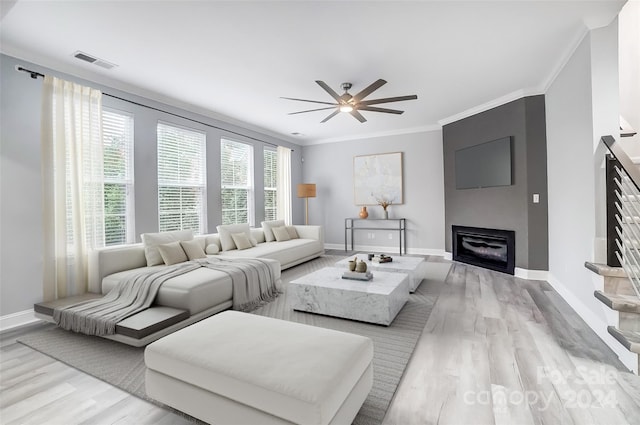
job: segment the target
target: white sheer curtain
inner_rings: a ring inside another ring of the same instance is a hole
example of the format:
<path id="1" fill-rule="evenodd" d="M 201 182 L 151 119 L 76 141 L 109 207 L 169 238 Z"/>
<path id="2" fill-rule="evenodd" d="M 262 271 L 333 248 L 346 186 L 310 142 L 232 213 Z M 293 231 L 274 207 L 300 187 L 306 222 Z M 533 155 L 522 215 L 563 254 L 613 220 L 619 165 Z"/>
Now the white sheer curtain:
<path id="1" fill-rule="evenodd" d="M 47 76 L 44 81 L 42 103 L 42 166 L 43 188 L 44 258 L 43 293 L 45 301 L 83 293 L 87 290 L 88 251 L 92 248 L 104 246 L 103 150 L 101 124 L 102 104 L 102 92 L 70 82 Z"/>
<path id="2" fill-rule="evenodd" d="M 291 149 L 280 146 L 279 145 L 277 148 L 277 218 L 285 221 L 287 225 L 292 225 L 292 200 L 291 177 Z"/>

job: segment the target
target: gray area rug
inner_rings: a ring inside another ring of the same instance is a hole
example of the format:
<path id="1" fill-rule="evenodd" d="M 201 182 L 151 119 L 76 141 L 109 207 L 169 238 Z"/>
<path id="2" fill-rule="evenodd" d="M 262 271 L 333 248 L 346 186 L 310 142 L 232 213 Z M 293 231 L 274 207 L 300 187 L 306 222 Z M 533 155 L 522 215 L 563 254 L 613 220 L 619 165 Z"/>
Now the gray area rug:
<path id="1" fill-rule="evenodd" d="M 427 276 L 389 327 L 375 325 L 294 311 L 288 305 L 287 283 L 300 276 L 333 264 L 344 257 L 326 255 L 283 272 L 284 292 L 277 300 L 254 311 L 255 314 L 362 335 L 371 338 L 374 343 L 374 377 L 373 388 L 354 421 L 358 425 L 369 425 L 381 423 L 437 297 L 437 293 L 429 290 L 429 281 L 445 281 L 450 264 L 429 262 Z M 144 385 L 145 367 L 143 357 L 143 348 L 136 348 L 102 338 L 77 334 L 56 328 L 31 333 L 19 338 L 19 342 L 111 384 L 143 399 L 159 404 L 146 395 Z"/>

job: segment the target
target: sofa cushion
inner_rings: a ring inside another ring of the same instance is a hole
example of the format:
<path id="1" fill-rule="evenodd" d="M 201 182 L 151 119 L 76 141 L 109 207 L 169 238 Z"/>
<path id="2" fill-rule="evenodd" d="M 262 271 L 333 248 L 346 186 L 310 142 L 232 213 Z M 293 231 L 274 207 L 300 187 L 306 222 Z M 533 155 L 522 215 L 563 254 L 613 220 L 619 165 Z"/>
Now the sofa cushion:
<path id="1" fill-rule="evenodd" d="M 226 311 L 167 336 L 149 345 L 145 351 L 145 364 L 150 369 L 294 423 L 314 425 L 328 424 L 371 364 L 373 355 L 373 342 L 367 337 L 234 311 Z"/>
<path id="2" fill-rule="evenodd" d="M 289 232 L 288 232 L 286 227 L 284 226 L 280 226 L 282 227 L 272 227 L 272 231 L 277 242 L 286 241 L 290 240 Z"/>
<path id="3" fill-rule="evenodd" d="M 141 235 L 142 241 L 144 245 L 145 255 L 147 262 L 147 266 L 151 266 L 163 264 L 164 262 L 158 249 L 158 245 L 169 243 L 171 242 L 193 240 L 193 230 L 180 230 L 178 231 L 173 231 L 157 233 L 146 233 Z"/>
<path id="4" fill-rule="evenodd" d="M 158 245 L 158 249 L 165 264 L 170 265 L 176 264 L 188 261 L 188 258 L 180 242 L 172 242 L 170 243 Z"/>
<path id="5" fill-rule="evenodd" d="M 299 237 L 299 236 L 294 226 L 285 226 L 287 231 L 289 234 L 290 239 L 298 239 Z"/>
<path id="6" fill-rule="evenodd" d="M 169 279 L 163 283 L 158 292 L 154 304 L 179 309 L 188 310 L 192 315 L 216 306 L 226 301 L 232 301 L 232 284 L 231 279 L 226 273 L 202 267 Z M 150 267 L 143 267 L 116 273 L 106 276 L 102 282 L 102 293 L 105 294 L 120 283 L 120 282 L 138 274 L 142 271 L 157 271 L 168 266 L 162 265 Z M 269 261 L 269 265 L 272 275 L 276 279 L 278 290 L 281 285 L 280 278 L 281 274 L 280 265 L 277 261 Z M 247 252 L 247 251 L 233 251 L 232 252 Z"/>
<path id="7" fill-rule="evenodd" d="M 214 255 L 220 252 L 219 246 L 217 244 L 213 243 L 208 245 L 207 246 L 205 252 L 208 255 Z"/>
<path id="8" fill-rule="evenodd" d="M 272 230 L 273 227 L 278 227 L 285 226 L 285 224 L 284 220 L 274 220 L 272 221 L 265 221 L 261 222 L 261 224 L 265 237 L 265 241 L 267 242 L 271 242 L 276 240 Z"/>
<path id="9" fill-rule="evenodd" d="M 227 251 L 237 249 L 232 237 L 231 234 L 236 233 L 245 233 L 252 245 L 256 245 L 257 243 L 254 238 L 252 238 L 250 229 L 249 224 L 243 223 L 244 224 L 239 224 L 221 225 L 217 226 L 217 231 L 218 231 L 221 244 L 222 251 Z"/>
<path id="10" fill-rule="evenodd" d="M 230 257 L 241 258 L 268 258 L 278 260 L 281 266 L 285 266 L 301 259 L 316 255 L 324 249 L 323 245 L 319 241 L 311 239 L 297 239 L 287 241 L 262 243 L 248 250 L 240 250 L 225 251 L 222 255 Z"/>
<path id="11" fill-rule="evenodd" d="M 253 246 L 250 241 L 246 234 L 247 233 L 232 233 L 231 235 L 234 243 L 236 247 L 238 250 L 242 250 L 247 249 L 253 247 Z"/>
<path id="12" fill-rule="evenodd" d="M 226 273 L 202 267 L 184 274 L 168 279 L 160 288 L 156 297 L 154 304 L 188 311 L 192 315 L 200 312 L 232 299 L 232 284 L 231 279 Z M 121 281 L 137 274 L 142 270 L 154 271 L 167 266 L 146 267 L 117 273 L 104 277 L 102 285 L 102 291 L 104 295 Z"/>
<path id="13" fill-rule="evenodd" d="M 256 244 L 260 243 L 264 243 L 266 241 L 265 238 L 263 229 L 261 227 L 259 228 L 252 228 L 250 229 L 251 237 L 255 240 Z"/>
<path id="14" fill-rule="evenodd" d="M 217 245 L 219 251 L 221 251 L 221 247 L 220 238 L 218 233 L 214 233 L 216 234 L 209 234 L 205 236 L 205 247 L 210 245 L 213 244 Z"/>
<path id="15" fill-rule="evenodd" d="M 206 253 L 202 247 L 201 242 L 197 240 L 191 241 L 181 241 L 180 243 L 185 253 L 190 261 L 195 259 L 206 258 Z"/>

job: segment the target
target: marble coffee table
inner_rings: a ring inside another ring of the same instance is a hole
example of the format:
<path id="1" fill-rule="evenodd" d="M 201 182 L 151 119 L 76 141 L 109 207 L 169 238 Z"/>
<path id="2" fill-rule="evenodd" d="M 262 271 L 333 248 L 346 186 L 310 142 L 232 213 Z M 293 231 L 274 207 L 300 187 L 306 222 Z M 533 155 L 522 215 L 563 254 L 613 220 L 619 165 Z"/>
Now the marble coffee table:
<path id="1" fill-rule="evenodd" d="M 368 265 L 368 270 L 375 271 L 393 272 L 400 273 L 405 273 L 409 275 L 409 289 L 411 293 L 415 292 L 420 283 L 425 276 L 425 272 L 426 262 L 424 258 L 420 257 L 393 256 L 393 261 L 388 263 L 377 263 L 367 260 L 367 253 L 357 253 L 358 260 L 363 260 Z M 352 260 L 355 256 L 353 255 L 339 261 L 334 265 L 337 267 L 348 268 L 348 260 Z"/>
<path id="2" fill-rule="evenodd" d="M 300 311 L 309 312 L 389 326 L 408 299 L 409 293 L 408 283 L 409 279 L 407 274 L 376 271 L 371 281 L 362 281 L 342 279 L 341 275 L 347 268 L 327 267 L 291 281 L 289 288 L 293 309 Z"/>

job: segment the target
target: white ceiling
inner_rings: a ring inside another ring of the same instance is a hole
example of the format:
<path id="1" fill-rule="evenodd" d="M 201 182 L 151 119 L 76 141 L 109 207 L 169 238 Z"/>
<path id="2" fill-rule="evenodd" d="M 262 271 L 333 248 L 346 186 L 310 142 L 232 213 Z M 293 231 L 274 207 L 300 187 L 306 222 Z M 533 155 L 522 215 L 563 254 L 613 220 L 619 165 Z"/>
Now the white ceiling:
<path id="1" fill-rule="evenodd" d="M 3 53 L 128 91 L 233 122 L 241 122 L 300 144 L 304 144 L 430 129 L 472 110 L 524 95 L 542 93 L 587 29 L 609 24 L 625 1 L 411 1 L 252 1 L 62 1 L 2 0 L 2 19 L 0 27 L 0 49 Z M 289 112 L 315 108 L 313 104 L 280 99 L 281 96 L 332 101 L 313 80 L 323 80 L 339 93 L 341 82 L 353 82 L 352 95 L 380 77 L 389 82 L 368 98 L 418 94 L 418 100 L 378 105 L 406 111 L 403 115 L 363 112 L 368 121 L 362 124 L 347 114 L 340 114 L 326 123 L 319 123 L 331 110 L 288 116 Z M 114 70 L 105 70 L 72 57 L 77 49 L 118 65 Z M 290 136 L 295 131 L 304 136 Z"/>

